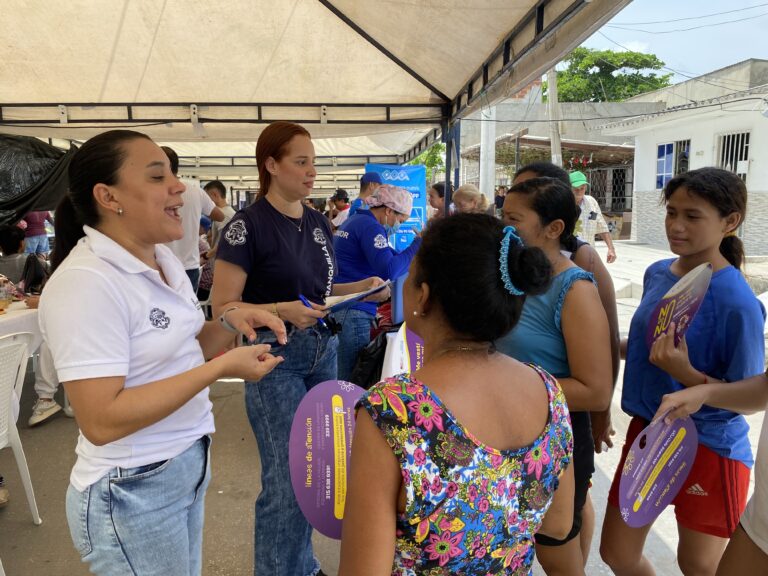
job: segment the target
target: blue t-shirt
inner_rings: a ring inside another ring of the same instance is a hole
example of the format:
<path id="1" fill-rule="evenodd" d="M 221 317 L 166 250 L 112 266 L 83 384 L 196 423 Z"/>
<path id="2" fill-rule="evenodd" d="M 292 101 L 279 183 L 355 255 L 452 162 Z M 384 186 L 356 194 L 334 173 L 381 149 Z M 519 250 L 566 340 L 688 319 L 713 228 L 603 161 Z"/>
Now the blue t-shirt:
<path id="1" fill-rule="evenodd" d="M 710 285 L 698 312 L 688 328 L 686 339 L 691 365 L 711 377 L 731 383 L 764 372 L 764 334 L 765 310 L 737 269 L 730 266 L 714 273 Z M 684 386 L 649 361 L 650 349 L 646 343 L 646 334 L 651 313 L 663 296 L 680 278 L 669 269 L 675 258 L 656 262 L 648 268 L 645 274 L 642 300 L 631 321 L 627 348 L 622 397 L 622 409 L 630 415 L 649 420 L 654 416 L 664 394 L 683 389 Z M 692 415 L 699 435 L 699 442 L 722 456 L 740 461 L 749 466 L 754 462 L 747 433 L 749 428 L 744 417 L 733 412 L 704 405 L 700 411 Z"/>
<path id="2" fill-rule="evenodd" d="M 258 304 L 297 300 L 300 293 L 314 303 L 323 303 L 325 298 L 330 295 L 336 274 L 336 267 L 330 225 L 327 219 L 319 212 L 305 207 L 301 220 L 290 218 L 277 211 L 268 200 L 262 199 L 239 211 L 223 229 L 217 252 L 217 258 L 238 265 L 248 274 L 242 296 L 244 302 Z"/>
<path id="3" fill-rule="evenodd" d="M 421 239 L 417 237 L 409 247 L 399 253 L 389 246 L 385 228 L 377 221 L 371 210 L 366 210 L 349 217 L 334 234 L 334 248 L 339 268 L 337 281 L 341 283 L 354 282 L 373 276 L 377 276 L 385 280 L 394 280 L 405 274 L 421 243 Z M 351 307 L 372 314 L 376 314 L 376 303 L 362 302 Z"/>
<path id="4" fill-rule="evenodd" d="M 573 266 L 555 276 L 548 290 L 543 294 L 526 297 L 519 322 L 509 333 L 496 341 L 496 349 L 501 352 L 522 362 L 538 365 L 557 378 L 571 377 L 566 346 L 561 326 L 561 313 L 565 298 L 573 283 L 579 280 L 593 281 L 592 275 L 578 267 Z"/>
<path id="5" fill-rule="evenodd" d="M 353 201 L 350 206 L 349 210 L 348 217 L 350 217 L 357 213 L 358 211 L 369 210 L 369 206 L 359 197 Z"/>

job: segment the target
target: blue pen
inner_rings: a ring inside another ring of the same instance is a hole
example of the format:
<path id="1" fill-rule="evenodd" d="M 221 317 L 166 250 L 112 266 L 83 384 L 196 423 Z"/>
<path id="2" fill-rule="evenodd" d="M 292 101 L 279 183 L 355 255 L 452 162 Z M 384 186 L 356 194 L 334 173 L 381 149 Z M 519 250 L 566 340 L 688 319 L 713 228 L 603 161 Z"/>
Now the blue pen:
<path id="1" fill-rule="evenodd" d="M 310 302 L 309 301 L 306 297 L 300 294 L 299 296 L 299 300 L 303 303 L 305 307 L 312 309 L 314 309 Z M 326 328 L 328 328 L 327 324 L 325 322 L 322 318 L 318 318 L 318 323 L 322 326 Z"/>

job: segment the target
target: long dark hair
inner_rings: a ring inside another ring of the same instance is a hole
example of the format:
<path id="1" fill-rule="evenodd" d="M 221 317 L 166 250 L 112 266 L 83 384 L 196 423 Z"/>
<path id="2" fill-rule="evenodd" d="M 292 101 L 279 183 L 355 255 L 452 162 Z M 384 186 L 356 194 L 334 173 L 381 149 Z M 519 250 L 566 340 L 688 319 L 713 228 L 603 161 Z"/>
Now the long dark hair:
<path id="1" fill-rule="evenodd" d="M 574 233 L 576 223 L 580 216 L 581 211 L 575 200 L 571 187 L 558 178 L 542 177 L 537 177 L 519 183 L 511 187 L 507 194 L 523 194 L 529 198 L 529 206 L 539 217 L 544 226 L 558 219 L 563 221 L 564 227 L 560 237 L 560 244 L 569 251 L 575 252 L 577 247 L 576 239 Z"/>
<path id="2" fill-rule="evenodd" d="M 726 217 L 735 212 L 741 216 L 740 224 L 744 222 L 746 216 L 747 200 L 747 190 L 745 184 L 736 174 L 722 169 L 711 167 L 706 167 L 681 174 L 671 179 L 667 184 L 663 193 L 664 203 L 668 202 L 671 197 L 679 188 L 684 187 L 689 193 L 701 198 L 715 207 L 722 218 Z M 745 253 L 742 241 L 735 235 L 729 235 L 724 237 L 719 246 L 720 252 L 730 264 L 739 269 L 745 261 Z"/>
<path id="3" fill-rule="evenodd" d="M 486 214 L 466 213 L 435 221 L 428 227 L 417 255 L 417 273 L 407 280 L 418 285 L 425 283 L 429 285 L 431 297 L 438 303 L 449 325 L 457 332 L 477 341 L 494 341 L 510 331 L 519 320 L 525 296 L 516 296 L 507 291 L 500 274 L 500 255 L 505 226 L 496 218 Z M 545 254 L 539 248 L 526 248 L 511 240 L 508 255 L 508 271 L 511 282 L 526 294 L 538 294 L 546 289 L 550 282 L 551 265 Z"/>
<path id="4" fill-rule="evenodd" d="M 311 138 L 310 133 L 301 125 L 285 121 L 277 121 L 268 125 L 258 138 L 256 148 L 256 159 L 259 175 L 260 188 L 256 200 L 262 199 L 268 192 L 271 182 L 271 175 L 267 169 L 266 164 L 268 158 L 272 157 L 275 161 L 279 161 L 286 153 L 287 144 L 296 136 L 302 135 Z"/>
<path id="5" fill-rule="evenodd" d="M 98 135 L 85 142 L 73 156 L 68 168 L 69 192 L 63 197 L 55 211 L 55 244 L 51 257 L 51 266 L 54 271 L 84 235 L 83 225 L 95 226 L 99 223 L 100 217 L 92 191 L 97 184 L 116 185 L 118 178 L 118 173 L 125 159 L 126 154 L 124 145 L 130 141 L 141 138 L 150 139 L 146 134 L 128 130 L 111 130 Z"/>

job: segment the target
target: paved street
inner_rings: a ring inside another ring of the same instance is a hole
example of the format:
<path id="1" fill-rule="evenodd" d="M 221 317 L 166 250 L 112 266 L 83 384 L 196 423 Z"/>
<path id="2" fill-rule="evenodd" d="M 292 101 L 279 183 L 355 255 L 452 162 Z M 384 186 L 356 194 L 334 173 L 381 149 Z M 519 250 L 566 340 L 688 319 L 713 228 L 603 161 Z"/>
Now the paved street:
<path id="1" fill-rule="evenodd" d="M 88 574 L 72 548 L 64 513 L 64 497 L 72 464 L 77 431 L 74 421 L 60 414 L 35 430 L 26 426 L 33 401 L 32 379 L 30 372 L 24 391 L 20 424 L 21 437 L 26 452 L 43 522 L 41 526 L 33 526 L 12 453 L 9 449 L 0 451 L 0 469 L 11 492 L 11 502 L 0 513 L 0 556 L 8 576 L 75 576 Z M 253 521 L 253 503 L 259 488 L 259 469 L 255 443 L 244 412 L 241 382 L 222 381 L 211 387 L 218 430 L 213 443 L 213 478 L 207 498 L 204 562 L 206 576 L 247 576 L 252 572 L 251 536 Z M 618 242 L 617 249 L 619 260 L 608 267 L 618 288 L 621 331 L 626 334 L 631 316 L 639 299 L 643 272 L 654 261 L 669 256 L 667 252 L 625 242 Z M 587 574 L 610 574 L 609 569 L 598 559 L 599 533 L 608 488 L 620 454 L 618 446 L 598 458 L 592 494 L 598 518 Z M 660 576 L 679 575 L 674 556 L 677 540 L 673 514 L 667 510 L 657 522 L 648 541 L 647 551 Z M 335 575 L 338 565 L 338 543 L 316 535 L 316 550 L 326 573 Z M 617 437 L 622 437 L 629 420 L 619 409 L 620 382 L 612 404 Z M 749 418 L 753 447 L 757 442 L 762 418 L 762 414 Z M 765 264 L 755 264 L 758 272 Z"/>

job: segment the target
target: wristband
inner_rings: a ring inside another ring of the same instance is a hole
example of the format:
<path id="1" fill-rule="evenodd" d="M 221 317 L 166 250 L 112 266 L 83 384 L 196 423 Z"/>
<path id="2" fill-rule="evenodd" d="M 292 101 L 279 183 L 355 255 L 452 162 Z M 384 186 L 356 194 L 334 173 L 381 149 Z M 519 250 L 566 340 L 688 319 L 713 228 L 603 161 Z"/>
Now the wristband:
<path id="1" fill-rule="evenodd" d="M 280 315 L 277 306 L 277 302 L 275 302 L 274 304 L 273 302 L 274 309 L 273 314 L 278 318 L 280 318 Z"/>
<path id="2" fill-rule="evenodd" d="M 220 315 L 219 320 L 221 327 L 231 333 L 239 334 L 239 330 L 234 327 L 226 320 L 226 314 L 233 310 L 237 310 L 239 307 L 231 307 L 226 310 Z"/>

